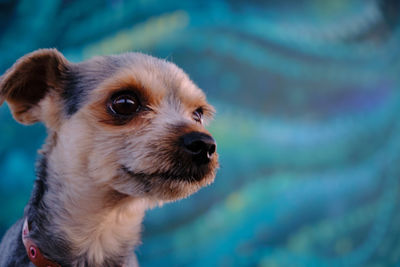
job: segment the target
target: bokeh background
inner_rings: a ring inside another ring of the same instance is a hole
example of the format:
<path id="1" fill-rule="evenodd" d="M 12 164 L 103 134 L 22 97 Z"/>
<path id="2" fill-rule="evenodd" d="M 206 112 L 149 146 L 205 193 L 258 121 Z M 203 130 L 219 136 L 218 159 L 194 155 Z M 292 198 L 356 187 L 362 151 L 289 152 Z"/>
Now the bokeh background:
<path id="1" fill-rule="evenodd" d="M 400 2 L 396 0 L 267 0 L 244 0 L 176 1 L 148 0 L 133 1 L 115 0 L 48 0 L 32 1 L 0 0 L 0 73 L 4 72 L 19 57 L 38 48 L 57 47 L 70 61 L 80 61 L 96 55 L 132 51 L 139 51 L 170 60 L 182 67 L 207 94 L 210 101 L 217 108 L 217 117 L 209 127 L 218 142 L 221 166 L 215 183 L 189 198 L 148 212 L 144 223 L 143 244 L 136 250 L 141 266 L 398 266 L 400 258 Z M 0 237 L 21 214 L 30 194 L 34 178 L 34 162 L 37 150 L 45 139 L 45 128 L 39 124 L 25 128 L 12 120 L 8 106 L 0 107 Z"/>

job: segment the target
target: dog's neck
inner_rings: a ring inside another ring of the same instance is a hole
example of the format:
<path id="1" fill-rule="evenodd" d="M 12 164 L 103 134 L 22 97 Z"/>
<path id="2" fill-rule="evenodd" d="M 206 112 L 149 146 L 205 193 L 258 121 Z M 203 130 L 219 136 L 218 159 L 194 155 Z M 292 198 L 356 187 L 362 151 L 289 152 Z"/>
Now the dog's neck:
<path id="1" fill-rule="evenodd" d="M 76 172 L 68 170 L 69 163 L 57 155 L 57 151 L 47 151 L 42 158 L 38 167 L 38 177 L 29 207 L 26 213 L 29 221 L 32 226 L 32 236 L 43 253 L 63 266 L 132 266 L 134 259 L 133 249 L 139 242 L 140 230 L 145 210 L 149 207 L 149 203 L 145 199 L 135 198 L 118 193 L 108 186 L 98 186 L 90 180 L 94 177 L 86 176 L 82 169 Z"/>

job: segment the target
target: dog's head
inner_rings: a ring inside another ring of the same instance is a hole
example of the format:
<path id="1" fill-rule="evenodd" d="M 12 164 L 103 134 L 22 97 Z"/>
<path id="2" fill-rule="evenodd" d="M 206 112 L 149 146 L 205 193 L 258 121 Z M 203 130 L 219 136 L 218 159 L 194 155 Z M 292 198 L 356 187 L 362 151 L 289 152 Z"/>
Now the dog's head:
<path id="1" fill-rule="evenodd" d="M 213 108 L 207 103 L 205 95 L 189 78 L 182 70 L 172 63 L 138 53 L 129 53 L 113 56 L 98 57 L 81 63 L 70 63 L 56 49 L 45 49 L 36 51 L 21 58 L 0 79 L 0 104 L 6 100 L 16 121 L 26 124 L 42 121 L 53 135 L 52 147 L 48 153 L 50 164 L 55 168 L 54 172 L 62 173 L 79 186 L 89 186 L 93 185 L 109 187 L 121 194 L 140 197 L 147 197 L 157 201 L 170 201 L 185 197 L 213 181 L 218 163 L 215 141 L 204 127 L 204 122 L 212 118 Z M 89 177 L 83 181 L 74 181 L 82 176 Z"/>

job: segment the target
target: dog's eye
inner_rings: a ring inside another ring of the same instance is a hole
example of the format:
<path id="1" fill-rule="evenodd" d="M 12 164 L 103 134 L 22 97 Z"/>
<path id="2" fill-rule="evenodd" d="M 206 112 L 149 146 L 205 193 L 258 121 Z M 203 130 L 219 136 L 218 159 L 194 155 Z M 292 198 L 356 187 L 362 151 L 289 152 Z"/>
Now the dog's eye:
<path id="1" fill-rule="evenodd" d="M 115 95 L 111 98 L 111 102 L 109 106 L 112 112 L 117 115 L 126 116 L 130 116 L 132 115 L 139 110 L 140 106 L 140 104 L 138 98 L 132 93 L 123 93 Z"/>
<path id="2" fill-rule="evenodd" d="M 203 109 L 201 108 L 196 109 L 193 113 L 193 119 L 197 122 L 198 122 L 202 123 L 203 119 Z"/>

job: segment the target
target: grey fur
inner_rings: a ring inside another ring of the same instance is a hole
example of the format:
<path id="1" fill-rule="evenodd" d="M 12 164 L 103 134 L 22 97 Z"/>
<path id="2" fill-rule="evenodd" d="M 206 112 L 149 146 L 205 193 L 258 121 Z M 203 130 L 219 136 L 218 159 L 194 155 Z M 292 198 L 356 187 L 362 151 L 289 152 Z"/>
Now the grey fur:
<path id="1" fill-rule="evenodd" d="M 23 245 L 21 236 L 23 223 L 23 219 L 20 219 L 8 230 L 4 236 L 0 245 L 0 251 L 3 253 L 0 253 L 0 266 L 3 267 L 34 267 L 27 256 L 24 245 Z"/>

